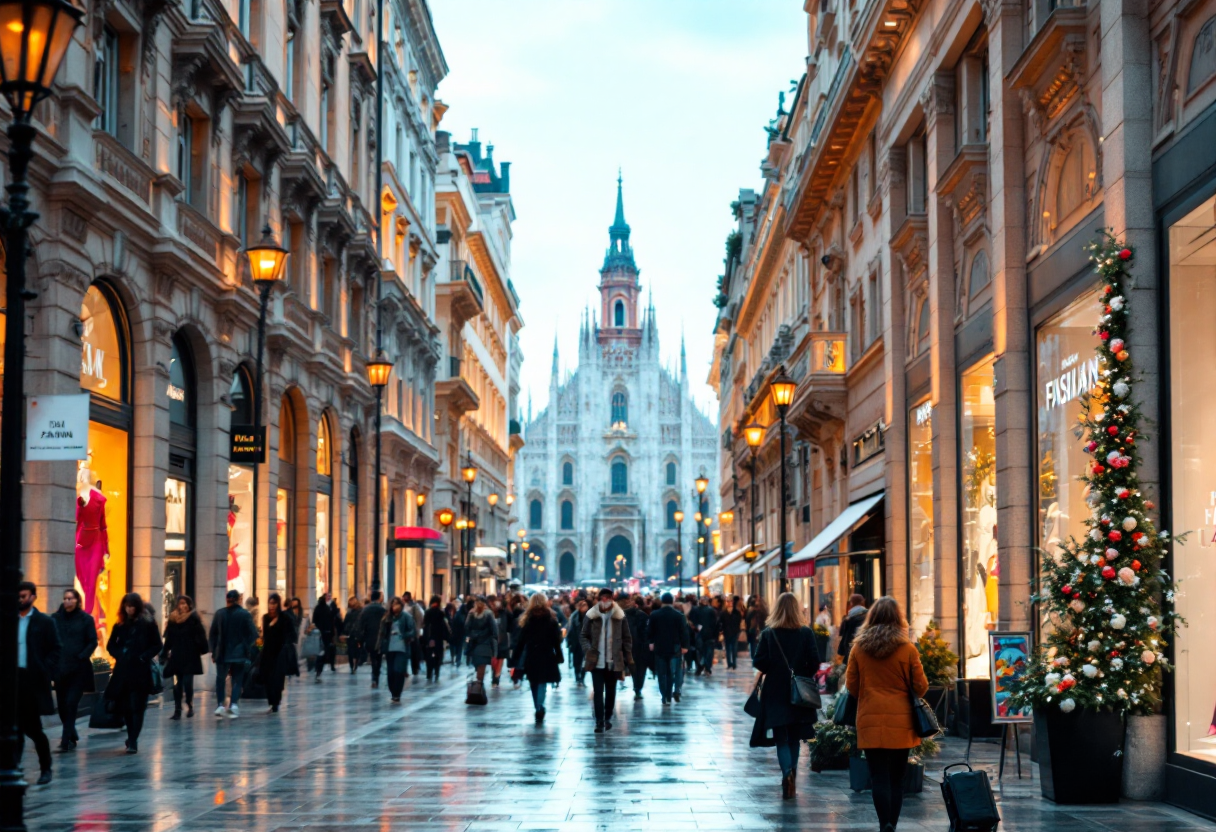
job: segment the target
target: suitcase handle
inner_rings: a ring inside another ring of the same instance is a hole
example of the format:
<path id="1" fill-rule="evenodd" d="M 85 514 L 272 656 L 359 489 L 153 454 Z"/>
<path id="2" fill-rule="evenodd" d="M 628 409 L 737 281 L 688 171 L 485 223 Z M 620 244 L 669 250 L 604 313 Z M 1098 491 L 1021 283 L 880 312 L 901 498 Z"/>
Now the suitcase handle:
<path id="1" fill-rule="evenodd" d="M 943 781 L 945 780 L 950 769 L 957 767 L 966 767 L 968 771 L 973 771 L 972 767 L 966 762 L 956 763 L 945 767 L 942 772 Z"/>

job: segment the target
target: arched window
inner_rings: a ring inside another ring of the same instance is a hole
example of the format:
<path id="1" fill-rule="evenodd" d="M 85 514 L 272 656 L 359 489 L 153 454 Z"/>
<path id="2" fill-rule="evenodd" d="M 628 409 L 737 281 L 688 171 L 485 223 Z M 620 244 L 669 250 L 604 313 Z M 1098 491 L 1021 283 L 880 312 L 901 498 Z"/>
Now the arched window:
<path id="1" fill-rule="evenodd" d="M 1060 167 L 1056 204 L 1056 222 L 1062 221 L 1081 205 L 1085 198 L 1084 145 L 1079 142 L 1066 155 Z"/>
<path id="2" fill-rule="evenodd" d="M 612 394 L 611 405 L 611 424 L 614 428 L 618 427 L 623 429 L 628 423 L 628 407 L 626 393 L 619 391 Z"/>
<path id="3" fill-rule="evenodd" d="M 678 503 L 674 500 L 669 500 L 666 504 L 666 529 L 676 529 L 677 527 L 675 517 L 675 513 L 678 509 Z"/>
<path id="4" fill-rule="evenodd" d="M 923 353 L 929 348 L 930 334 L 930 315 L 931 309 L 929 301 L 926 297 L 921 303 L 918 319 L 917 330 L 917 345 L 916 352 L 918 355 Z"/>
<path id="5" fill-rule="evenodd" d="M 614 308 L 614 326 L 618 328 L 622 328 L 626 326 L 626 319 L 625 306 L 622 300 L 618 299 L 615 303 Z"/>
<path id="6" fill-rule="evenodd" d="M 621 459 L 615 459 L 611 466 L 611 494 L 628 494 L 628 470 L 626 462 Z"/>
<path id="7" fill-rule="evenodd" d="M 543 515 L 542 503 L 539 499 L 532 499 L 529 505 L 529 528 L 533 530 L 541 530 Z"/>
<path id="8" fill-rule="evenodd" d="M 569 461 L 563 462 L 562 471 L 562 485 L 573 485 L 573 463 Z"/>
<path id="9" fill-rule="evenodd" d="M 985 252 L 982 250 L 977 252 L 972 262 L 969 279 L 969 294 L 972 298 L 980 291 L 990 284 L 990 271 L 987 257 Z"/>
<path id="10" fill-rule="evenodd" d="M 559 563 L 559 567 L 560 581 L 566 584 L 573 583 L 575 579 L 575 558 L 573 553 L 569 552 L 565 552 L 560 556 Z"/>
<path id="11" fill-rule="evenodd" d="M 675 462 L 668 462 L 666 465 L 666 484 L 673 487 L 676 483 L 677 477 L 677 468 Z"/>
<path id="12" fill-rule="evenodd" d="M 242 366 L 235 371 L 229 390 L 230 405 L 232 410 L 231 425 L 252 425 L 254 412 L 253 405 L 252 383 L 249 372 Z"/>
<path id="13" fill-rule="evenodd" d="M 332 457 L 330 435 L 327 417 L 322 416 L 318 423 L 316 469 L 319 476 L 332 476 Z"/>
<path id="14" fill-rule="evenodd" d="M 561 530 L 573 530 L 574 526 L 574 506 L 572 501 L 568 499 L 561 501 L 560 512 Z"/>

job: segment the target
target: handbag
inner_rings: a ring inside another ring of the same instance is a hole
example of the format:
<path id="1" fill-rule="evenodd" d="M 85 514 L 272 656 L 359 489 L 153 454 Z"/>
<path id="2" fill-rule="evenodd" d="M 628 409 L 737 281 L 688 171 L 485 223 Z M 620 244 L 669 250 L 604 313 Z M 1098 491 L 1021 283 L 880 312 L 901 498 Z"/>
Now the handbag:
<path id="1" fill-rule="evenodd" d="M 761 699 L 764 677 L 762 673 L 758 678 L 752 690 L 743 707 L 745 713 L 755 719 L 760 719 L 763 713 L 763 707 Z"/>
<path id="2" fill-rule="evenodd" d="M 776 634 L 770 631 L 771 637 L 777 645 L 778 649 L 790 672 L 791 679 L 790 692 L 790 704 L 796 707 L 821 709 L 822 704 L 818 689 L 818 685 L 813 677 L 800 676 L 794 673 L 793 669 L 785 655 Z M 801 638 L 801 631 L 798 636 Z"/>
<path id="3" fill-rule="evenodd" d="M 121 729 L 124 724 L 123 716 L 119 711 L 116 702 L 108 698 L 103 694 L 98 694 L 94 702 L 89 722 L 89 727 L 95 729 L 108 730 Z"/>
<path id="4" fill-rule="evenodd" d="M 471 678 L 467 685 L 466 700 L 466 705 L 488 705 L 488 700 L 485 689 L 484 683 L 475 678 Z"/>
<path id="5" fill-rule="evenodd" d="M 305 635 L 300 650 L 300 654 L 306 659 L 314 659 L 322 654 L 322 649 L 321 634 L 319 630 L 315 629 Z"/>
<path id="6" fill-rule="evenodd" d="M 152 660 L 150 670 L 150 688 L 149 693 L 153 696 L 159 695 L 164 692 L 163 669 L 159 662 Z"/>
<path id="7" fill-rule="evenodd" d="M 910 702 L 912 710 L 913 728 L 917 735 L 923 738 L 935 736 L 942 732 L 936 715 L 932 707 L 922 698 L 916 695 L 912 684 L 910 668 L 908 677 Z"/>
<path id="8" fill-rule="evenodd" d="M 834 724 L 846 727 L 855 727 L 857 715 L 857 699 L 842 686 L 837 695 L 832 720 Z"/>

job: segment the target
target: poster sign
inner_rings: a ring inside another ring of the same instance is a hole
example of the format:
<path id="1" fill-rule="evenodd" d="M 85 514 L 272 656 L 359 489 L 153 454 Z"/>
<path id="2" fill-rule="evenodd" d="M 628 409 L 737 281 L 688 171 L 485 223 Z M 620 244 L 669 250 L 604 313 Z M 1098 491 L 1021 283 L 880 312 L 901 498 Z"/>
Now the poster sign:
<path id="1" fill-rule="evenodd" d="M 237 463 L 266 463 L 265 442 L 266 431 L 265 426 L 233 425 L 230 434 L 230 462 Z"/>
<path id="2" fill-rule="evenodd" d="M 1023 676 L 1030 660 L 1031 645 L 1030 634 L 1024 632 L 1010 633 L 988 632 L 992 697 L 992 722 L 997 723 L 1027 723 L 1033 721 L 1030 708 L 1017 709 L 1010 706 L 1008 701 L 1011 694 L 1010 684 Z"/>
<path id="3" fill-rule="evenodd" d="M 32 461 L 84 460 L 88 454 L 90 393 L 61 395 L 37 395 L 27 397 L 26 429 L 26 459 Z"/>

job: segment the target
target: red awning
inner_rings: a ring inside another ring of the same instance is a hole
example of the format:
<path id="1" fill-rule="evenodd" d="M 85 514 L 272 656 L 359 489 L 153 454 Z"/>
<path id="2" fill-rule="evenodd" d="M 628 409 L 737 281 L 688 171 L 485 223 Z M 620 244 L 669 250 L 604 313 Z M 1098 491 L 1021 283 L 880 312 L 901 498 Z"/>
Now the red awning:
<path id="1" fill-rule="evenodd" d="M 395 526 L 391 541 L 393 548 L 423 548 L 437 550 L 442 550 L 446 549 L 443 533 L 428 527 L 402 526 Z"/>

